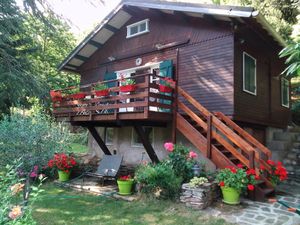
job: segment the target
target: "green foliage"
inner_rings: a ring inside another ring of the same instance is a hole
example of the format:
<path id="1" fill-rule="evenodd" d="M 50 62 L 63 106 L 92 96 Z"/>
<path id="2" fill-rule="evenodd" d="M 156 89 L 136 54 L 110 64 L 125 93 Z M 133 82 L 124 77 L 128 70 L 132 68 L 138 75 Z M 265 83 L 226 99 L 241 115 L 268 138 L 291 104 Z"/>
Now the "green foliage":
<path id="1" fill-rule="evenodd" d="M 98 91 L 108 89 L 108 86 L 105 84 L 97 84 L 94 86 L 94 90 L 97 90 L 95 91 L 100 90 Z"/>
<path id="2" fill-rule="evenodd" d="M 135 175 L 135 179 L 142 187 L 141 191 L 149 196 L 154 196 L 160 198 L 172 199 L 178 196 L 180 189 L 182 180 L 180 177 L 176 176 L 172 168 L 167 164 L 163 162 L 155 165 L 149 164 L 140 166 L 136 171 Z"/>
<path id="3" fill-rule="evenodd" d="M 39 188 L 41 184 L 42 179 L 37 187 L 33 186 L 29 189 L 29 195 L 28 199 L 22 198 L 23 190 L 25 187 L 25 180 L 19 178 L 17 174 L 18 174 L 19 166 L 6 166 L 3 172 L 4 172 L 2 176 L 0 173 L 0 193 L 1 197 L 0 206 L 0 224 L 14 225 L 18 224 L 19 225 L 32 225 L 36 224 L 32 217 L 32 205 L 37 199 L 38 195 L 41 191 Z M 26 185 L 29 185 L 28 181 Z"/>
<path id="4" fill-rule="evenodd" d="M 247 174 L 246 170 L 244 168 L 240 168 L 236 169 L 232 167 L 233 168 L 227 168 L 220 170 L 216 177 L 216 179 L 219 183 L 220 186 L 230 187 L 235 189 L 239 191 L 246 191 L 249 184 L 252 185 L 256 184 L 255 175 L 254 177 L 255 171 L 254 172 L 253 170 L 254 174 Z"/>
<path id="5" fill-rule="evenodd" d="M 289 45 L 282 50 L 279 54 L 280 58 L 286 58 L 285 63 L 286 64 L 288 65 L 284 71 L 281 73 L 283 74 L 287 77 L 293 77 L 300 76 L 300 42 L 296 43 L 294 43 Z"/>
<path id="6" fill-rule="evenodd" d="M 169 153 L 167 163 L 174 171 L 174 172 L 177 176 L 182 178 L 184 182 L 188 182 L 193 176 L 193 173 L 192 168 L 195 163 L 195 159 L 189 158 L 189 154 L 190 152 L 188 148 L 180 144 L 176 144 L 173 151 Z"/>
<path id="7" fill-rule="evenodd" d="M 55 152 L 67 151 L 69 149 L 70 137 L 69 131 L 61 125 L 50 121 L 50 119 L 46 116 L 39 114 L 32 116 L 23 116 L 17 113 L 10 116 L 6 116 L 0 123 L 0 166 L 12 163 L 17 158 L 21 158 L 23 163 L 21 167 L 23 172 L 27 173 L 32 172 L 33 166 L 37 165 L 40 169 L 47 164 L 48 160 L 52 157 Z"/>
<path id="8" fill-rule="evenodd" d="M 198 187 L 205 183 L 208 183 L 209 182 L 207 178 L 205 177 L 195 177 L 191 179 L 189 183 L 190 186 L 193 187 Z"/>

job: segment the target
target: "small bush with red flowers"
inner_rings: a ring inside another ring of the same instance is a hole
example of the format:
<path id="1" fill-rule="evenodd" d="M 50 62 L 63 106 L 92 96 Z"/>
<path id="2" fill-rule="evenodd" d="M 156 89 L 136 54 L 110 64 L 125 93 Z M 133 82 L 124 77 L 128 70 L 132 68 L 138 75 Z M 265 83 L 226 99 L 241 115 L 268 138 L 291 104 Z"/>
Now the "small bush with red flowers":
<path id="1" fill-rule="evenodd" d="M 66 155 L 65 153 L 56 153 L 53 158 L 48 161 L 48 167 L 54 169 L 60 170 L 65 172 L 67 173 L 78 164 L 73 156 Z"/>
<path id="2" fill-rule="evenodd" d="M 270 165 L 272 171 L 266 170 L 264 166 L 260 166 L 260 172 L 262 173 L 266 172 L 267 176 L 267 178 L 274 186 L 279 184 L 281 182 L 287 179 L 287 173 L 286 168 L 282 166 L 282 163 L 278 161 L 277 163 L 271 160 L 267 160 L 267 164 Z"/>
<path id="3" fill-rule="evenodd" d="M 122 181 L 128 181 L 133 180 L 132 176 L 130 175 L 126 175 L 125 176 L 121 176 L 117 179 L 119 180 Z"/>
<path id="4" fill-rule="evenodd" d="M 196 161 L 194 160 L 199 156 L 195 152 L 190 150 L 186 147 L 182 145 L 178 144 L 174 144 L 170 142 L 168 142 L 164 144 L 164 148 L 169 152 L 169 159 L 167 160 L 167 164 L 169 164 L 174 171 L 176 175 L 182 178 L 184 182 L 188 182 L 193 176 L 192 168 Z"/>
<path id="5" fill-rule="evenodd" d="M 247 189 L 251 191 L 254 190 L 254 186 L 259 178 L 254 169 L 248 169 L 241 164 L 240 165 L 239 163 L 238 168 L 232 167 L 228 167 L 219 171 L 216 177 L 216 179 L 219 183 L 220 188 L 221 187 L 228 187 L 233 188 L 239 192 L 243 192 L 247 190 Z"/>

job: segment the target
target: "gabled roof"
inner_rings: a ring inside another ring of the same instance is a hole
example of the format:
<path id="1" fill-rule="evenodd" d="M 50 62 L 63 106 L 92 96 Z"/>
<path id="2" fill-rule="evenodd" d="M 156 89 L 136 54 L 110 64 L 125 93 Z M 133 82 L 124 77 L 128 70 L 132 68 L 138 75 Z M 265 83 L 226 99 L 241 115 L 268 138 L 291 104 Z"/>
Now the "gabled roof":
<path id="1" fill-rule="evenodd" d="M 260 24 L 273 38 L 280 45 L 285 46 L 286 44 L 282 37 L 278 34 L 258 11 L 251 7 L 247 7 L 225 6 L 189 3 L 178 2 L 159 0 L 123 0 L 113 11 L 109 13 L 95 29 L 78 45 L 60 65 L 58 69 L 61 70 L 67 70 L 75 72 L 78 72 L 78 68 L 86 61 L 99 49 L 120 29 L 127 23 L 132 16 L 126 9 L 127 6 L 132 7 L 137 7 L 143 9 L 154 9 L 162 11 L 164 13 L 173 14 L 176 10 L 189 16 L 196 17 L 203 17 L 203 15 L 208 15 L 214 17 L 215 19 L 229 21 L 234 18 L 240 21 L 244 18 L 249 18 Z"/>

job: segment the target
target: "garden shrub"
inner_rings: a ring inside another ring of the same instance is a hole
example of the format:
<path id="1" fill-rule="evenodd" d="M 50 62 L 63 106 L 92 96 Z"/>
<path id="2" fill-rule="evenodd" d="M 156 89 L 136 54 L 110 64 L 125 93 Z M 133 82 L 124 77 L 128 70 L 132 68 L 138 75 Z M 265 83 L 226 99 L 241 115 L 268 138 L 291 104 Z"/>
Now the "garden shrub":
<path id="1" fill-rule="evenodd" d="M 151 164 L 142 165 L 136 170 L 135 177 L 136 181 L 141 185 L 141 192 L 149 196 L 154 196 L 158 198 L 172 199 L 178 196 L 180 190 L 182 179 L 175 174 L 173 169 L 169 165 L 164 162 L 155 165 Z"/>
<path id="2" fill-rule="evenodd" d="M 2 174 L 0 174 L 0 194 L 1 198 L 0 203 L 0 224 L 17 225 L 15 224 L 26 225 L 32 225 L 36 224 L 32 217 L 32 209 L 31 204 L 37 199 L 38 195 L 41 191 L 39 188 L 43 180 L 41 177 L 39 185 L 30 187 L 29 198 L 25 200 L 22 196 L 25 186 L 25 179 L 19 178 L 18 174 L 19 166 L 7 166 L 2 170 Z"/>
<path id="3" fill-rule="evenodd" d="M 38 173 L 43 166 L 47 165 L 48 160 L 52 157 L 55 152 L 67 152 L 70 148 L 70 134 L 68 130 L 59 124 L 52 121 L 46 115 L 38 114 L 31 116 L 25 116 L 15 113 L 9 117 L 5 117 L 0 123 L 0 167 L 11 163 L 16 159 L 22 158 L 22 163 L 19 173 L 29 174 L 33 171 L 34 166 L 38 166 Z"/>

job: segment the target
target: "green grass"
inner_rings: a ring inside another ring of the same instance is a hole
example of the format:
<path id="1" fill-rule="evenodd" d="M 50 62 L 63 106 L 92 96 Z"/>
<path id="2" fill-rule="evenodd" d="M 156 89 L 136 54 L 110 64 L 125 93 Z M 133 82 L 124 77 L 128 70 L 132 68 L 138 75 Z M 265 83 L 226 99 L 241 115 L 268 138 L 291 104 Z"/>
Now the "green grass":
<path id="1" fill-rule="evenodd" d="M 108 224 L 112 225 L 127 224 L 133 225 L 154 224 L 168 224 L 185 225 L 192 224 L 215 225 L 221 225 L 228 224 L 222 219 L 218 219 L 207 216 L 199 211 L 188 208 L 181 204 L 168 201 L 148 200 L 143 200 L 132 202 L 128 202 L 112 199 L 108 197 L 97 196 L 75 192 L 57 187 L 52 184 L 47 184 L 43 186 L 44 191 L 41 195 L 39 200 L 34 203 L 34 210 L 33 215 L 38 224 L 43 225 L 57 225 L 61 224 L 68 225 L 103 225 Z"/>
<path id="2" fill-rule="evenodd" d="M 71 151 L 75 153 L 84 153 L 88 152 L 89 149 L 88 148 L 86 145 L 84 145 L 76 143 L 72 143 L 71 146 Z"/>

